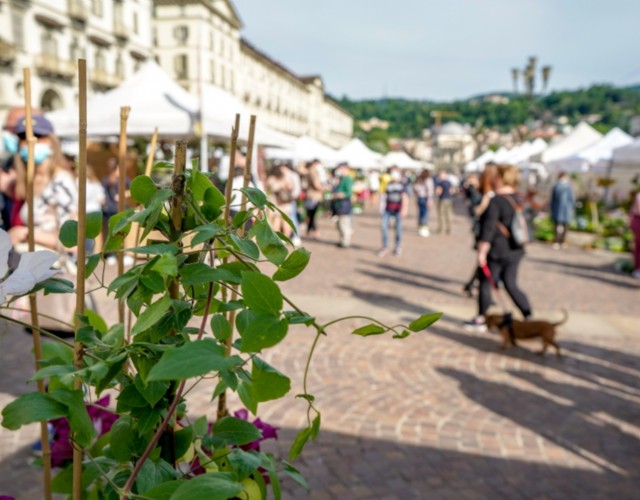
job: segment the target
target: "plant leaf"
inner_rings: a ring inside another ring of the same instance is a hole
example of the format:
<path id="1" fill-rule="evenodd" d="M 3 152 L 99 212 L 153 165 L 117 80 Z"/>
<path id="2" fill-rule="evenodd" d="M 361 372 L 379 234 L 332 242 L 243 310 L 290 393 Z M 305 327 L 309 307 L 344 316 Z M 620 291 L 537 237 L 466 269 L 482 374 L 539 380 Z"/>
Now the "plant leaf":
<path id="1" fill-rule="evenodd" d="M 77 246 L 78 230 L 78 222 L 74 220 L 66 220 L 60 229 L 59 239 L 63 246 L 67 248 L 71 248 Z"/>
<path id="2" fill-rule="evenodd" d="M 305 269 L 309 262 L 311 256 L 310 252 L 303 248 L 299 248 L 292 252 L 289 256 L 280 266 L 273 276 L 274 281 L 285 281 L 293 278 L 297 276 Z"/>
<path id="3" fill-rule="evenodd" d="M 256 237 L 256 241 L 260 250 L 269 261 L 277 265 L 283 264 L 288 254 L 288 250 L 282 241 L 274 231 L 266 220 L 260 220 L 255 223 L 250 232 L 250 235 Z"/>
<path id="4" fill-rule="evenodd" d="M 90 212 L 86 214 L 86 239 L 94 239 L 101 233 L 102 229 L 103 216 L 102 212 Z"/>
<path id="5" fill-rule="evenodd" d="M 232 327 L 228 320 L 221 314 L 216 314 L 211 317 L 210 325 L 212 332 L 216 339 L 221 341 L 225 341 L 232 336 Z"/>
<path id="6" fill-rule="evenodd" d="M 225 348 L 212 339 L 204 339 L 190 342 L 181 347 L 171 349 L 165 352 L 160 360 L 150 371 L 147 380 L 181 380 L 203 375 L 213 371 L 221 371 L 241 365 L 244 361 L 238 356 L 225 357 Z"/>
<path id="7" fill-rule="evenodd" d="M 130 186 L 130 190 L 131 198 L 142 205 L 146 205 L 156 192 L 157 192 L 158 188 L 150 177 L 143 175 L 141 175 L 134 178 Z"/>
<path id="8" fill-rule="evenodd" d="M 272 279 L 257 272 L 243 272 L 241 288 L 245 304 L 254 311 L 279 315 L 283 305 L 283 298 L 279 287 L 274 283 Z"/>
<path id="9" fill-rule="evenodd" d="M 48 394 L 35 392 L 22 395 L 12 402 L 7 405 L 2 411 L 3 420 L 1 426 L 14 431 L 24 425 L 36 422 L 44 421 L 66 416 L 67 410 L 66 406 L 55 400 Z"/>
<path id="10" fill-rule="evenodd" d="M 51 398 L 67 407 L 67 417 L 72 431 L 73 431 L 75 439 L 79 445 L 85 447 L 89 445 L 95 436 L 96 432 L 83 400 L 83 394 L 81 390 L 75 390 L 60 389 L 51 392 Z"/>
<path id="11" fill-rule="evenodd" d="M 302 475 L 297 468 L 285 461 L 283 461 L 284 466 L 282 471 L 286 474 L 297 483 L 304 488 L 308 493 L 310 490 L 308 484 Z"/>
<path id="12" fill-rule="evenodd" d="M 161 299 L 151 305 L 138 317 L 131 331 L 131 335 L 135 336 L 136 335 L 147 330 L 158 322 L 171 306 L 172 302 L 169 295 L 164 295 Z"/>
<path id="13" fill-rule="evenodd" d="M 259 313 L 254 315 L 252 319 L 244 328 L 242 334 L 241 352 L 258 352 L 266 348 L 274 346 L 284 339 L 288 330 L 288 323 L 286 319 L 281 319 L 277 316 L 272 314 L 267 314 Z"/>
<path id="14" fill-rule="evenodd" d="M 292 462 L 299 456 L 308 440 L 311 436 L 312 431 L 310 427 L 306 427 L 299 432 L 296 437 L 291 447 L 289 454 L 289 458 Z"/>
<path id="15" fill-rule="evenodd" d="M 153 500 L 170 500 L 172 496 L 179 487 L 188 482 L 185 480 L 172 480 L 159 485 L 145 492 L 144 493 L 144 497 Z"/>
<path id="16" fill-rule="evenodd" d="M 375 324 L 370 324 L 359 328 L 355 329 L 352 334 L 364 336 L 376 335 L 384 333 L 389 330 L 388 329 Z"/>
<path id="17" fill-rule="evenodd" d="M 193 500 L 197 499 L 216 500 L 225 500 L 237 496 L 243 489 L 242 484 L 235 480 L 233 473 L 217 472 L 215 473 L 209 473 L 198 476 L 190 480 L 178 487 L 170 498 L 170 500 Z"/>
<path id="18" fill-rule="evenodd" d="M 215 423 L 212 430 L 214 436 L 225 441 L 227 444 L 241 446 L 257 440 L 262 437 L 261 431 L 255 427 L 252 423 L 235 417 L 225 417 Z"/>
<path id="19" fill-rule="evenodd" d="M 417 319 L 411 322 L 408 326 L 409 330 L 413 332 L 418 332 L 425 329 L 433 324 L 442 317 L 443 313 L 439 312 L 437 313 L 433 313 L 421 316 Z"/>
<path id="20" fill-rule="evenodd" d="M 250 202 L 255 206 L 259 208 L 263 208 L 267 203 L 267 196 L 260 190 L 254 187 L 248 187 L 246 188 L 242 188 L 240 191 L 244 193 L 247 197 Z"/>

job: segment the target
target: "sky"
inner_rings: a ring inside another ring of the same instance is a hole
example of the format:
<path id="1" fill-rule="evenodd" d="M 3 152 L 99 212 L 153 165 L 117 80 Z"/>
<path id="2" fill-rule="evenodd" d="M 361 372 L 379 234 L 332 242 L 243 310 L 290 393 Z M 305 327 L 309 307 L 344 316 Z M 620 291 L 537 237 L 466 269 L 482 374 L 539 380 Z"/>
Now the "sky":
<path id="1" fill-rule="evenodd" d="M 244 24 L 241 34 L 253 44 L 298 75 L 321 74 L 326 92 L 336 97 L 348 96 L 353 99 L 391 97 L 447 101 L 495 91 L 513 90 L 511 67 L 524 68 L 529 56 L 538 56 L 538 68 L 544 65 L 553 66 L 548 90 L 575 89 L 597 83 L 610 83 L 624 86 L 640 83 L 640 0 L 232 0 Z"/>

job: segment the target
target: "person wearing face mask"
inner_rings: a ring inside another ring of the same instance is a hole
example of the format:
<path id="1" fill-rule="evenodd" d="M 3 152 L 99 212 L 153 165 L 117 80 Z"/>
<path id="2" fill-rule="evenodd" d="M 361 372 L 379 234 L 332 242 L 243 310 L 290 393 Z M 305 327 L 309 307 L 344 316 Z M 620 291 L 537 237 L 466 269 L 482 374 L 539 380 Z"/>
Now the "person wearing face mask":
<path id="1" fill-rule="evenodd" d="M 64 222 L 77 214 L 78 193 L 76 180 L 68 162 L 64 160 L 59 141 L 54 133 L 52 124 L 42 115 L 34 115 L 33 120 L 33 133 L 37 140 L 34 149 L 35 174 L 34 179 L 34 235 L 36 245 L 56 250 L 60 248 L 58 233 Z M 17 123 L 15 131 L 19 139 L 19 153 L 14 156 L 17 176 L 15 195 L 18 200 L 26 200 L 26 166 L 28 158 L 28 150 L 26 138 L 26 121 L 23 117 Z M 14 225 L 9 231 L 14 247 L 27 242 L 28 229 L 26 225 L 28 218 L 28 206 L 23 203 L 18 213 L 21 225 Z"/>
<path id="2" fill-rule="evenodd" d="M 389 170 L 390 179 L 386 187 L 386 198 L 382 221 L 382 247 L 378 254 L 381 257 L 388 255 L 388 250 L 389 236 L 388 238 L 390 219 L 395 219 L 395 236 L 394 255 L 398 256 L 401 255 L 401 242 L 402 238 L 403 218 L 408 214 L 408 197 L 406 184 L 402 182 L 402 176 L 400 170 L 397 166 L 393 166 Z"/>

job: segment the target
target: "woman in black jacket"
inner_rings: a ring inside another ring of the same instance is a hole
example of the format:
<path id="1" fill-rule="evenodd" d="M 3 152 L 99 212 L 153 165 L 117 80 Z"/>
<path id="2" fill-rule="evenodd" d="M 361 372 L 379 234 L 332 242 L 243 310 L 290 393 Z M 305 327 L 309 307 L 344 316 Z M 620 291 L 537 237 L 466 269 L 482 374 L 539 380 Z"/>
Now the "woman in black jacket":
<path id="1" fill-rule="evenodd" d="M 524 254 L 524 247 L 517 244 L 509 233 L 515 214 L 515 206 L 520 204 L 516 190 L 519 179 L 519 170 L 515 166 L 503 165 L 498 167 L 498 175 L 496 179 L 495 195 L 482 215 L 480 221 L 480 232 L 477 251 L 478 267 L 483 268 L 488 267 L 491 277 L 495 283 L 502 282 L 507 292 L 525 319 L 531 317 L 531 308 L 528 298 L 517 285 L 517 275 L 519 266 Z M 491 303 L 491 283 L 488 276 L 483 272 L 480 276 L 480 291 L 478 299 L 478 315 L 464 325 L 479 331 L 486 331 L 486 327 L 484 317 Z"/>

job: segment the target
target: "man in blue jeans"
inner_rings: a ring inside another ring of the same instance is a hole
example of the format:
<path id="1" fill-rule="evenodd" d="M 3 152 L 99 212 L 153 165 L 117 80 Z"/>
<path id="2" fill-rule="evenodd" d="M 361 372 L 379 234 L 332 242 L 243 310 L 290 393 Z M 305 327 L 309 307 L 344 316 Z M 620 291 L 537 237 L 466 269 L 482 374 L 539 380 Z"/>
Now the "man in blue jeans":
<path id="1" fill-rule="evenodd" d="M 385 208 L 382 221 L 382 247 L 377 256 L 383 257 L 388 254 L 388 236 L 390 219 L 395 219 L 395 240 L 394 255 L 399 256 L 401 252 L 402 226 L 402 220 L 406 215 L 408 211 L 408 198 L 406 185 L 402 182 L 402 178 L 400 170 L 397 166 L 392 166 L 389 171 L 390 179 L 385 189 L 386 199 Z"/>

